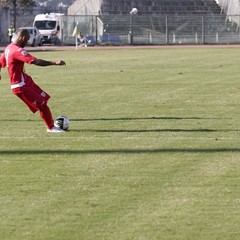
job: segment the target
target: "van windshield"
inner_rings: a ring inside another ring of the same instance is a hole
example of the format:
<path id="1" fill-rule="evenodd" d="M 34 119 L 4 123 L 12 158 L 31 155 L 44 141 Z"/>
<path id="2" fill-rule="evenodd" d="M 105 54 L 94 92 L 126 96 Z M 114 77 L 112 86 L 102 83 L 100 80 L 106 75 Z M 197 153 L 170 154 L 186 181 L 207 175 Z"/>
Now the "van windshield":
<path id="1" fill-rule="evenodd" d="M 55 29 L 56 25 L 56 21 L 43 20 L 41 21 L 35 21 L 35 27 L 41 30 L 51 30 Z"/>

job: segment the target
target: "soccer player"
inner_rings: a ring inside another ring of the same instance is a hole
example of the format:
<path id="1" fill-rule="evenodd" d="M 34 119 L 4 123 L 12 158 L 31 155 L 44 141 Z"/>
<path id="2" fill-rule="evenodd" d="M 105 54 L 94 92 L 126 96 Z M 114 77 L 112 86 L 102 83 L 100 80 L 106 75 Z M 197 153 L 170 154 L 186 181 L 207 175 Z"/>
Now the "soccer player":
<path id="1" fill-rule="evenodd" d="M 13 93 L 23 101 L 29 108 L 33 113 L 39 111 L 41 117 L 44 121 L 47 127 L 47 132 L 56 133 L 61 133 L 65 131 L 55 126 L 51 111 L 47 104 L 50 96 L 44 91 L 32 80 L 31 76 L 27 75 L 24 71 L 24 63 L 37 65 L 38 66 L 45 66 L 56 65 L 61 66 L 67 64 L 63 61 L 46 61 L 35 57 L 31 55 L 24 49 L 30 37 L 28 30 L 22 28 L 18 33 L 17 37 L 15 42 L 8 45 L 5 50 L 0 57 L 0 74 L 1 72 L 1 67 L 7 67 L 10 80 L 11 88 Z M 1 80 L 1 74 L 0 77 Z"/>

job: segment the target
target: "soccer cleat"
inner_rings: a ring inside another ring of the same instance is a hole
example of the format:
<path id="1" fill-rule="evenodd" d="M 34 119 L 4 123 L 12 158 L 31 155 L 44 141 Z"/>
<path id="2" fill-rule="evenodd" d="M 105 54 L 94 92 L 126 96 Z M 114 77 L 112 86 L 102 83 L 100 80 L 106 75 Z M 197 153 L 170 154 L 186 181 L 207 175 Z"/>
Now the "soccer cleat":
<path id="1" fill-rule="evenodd" d="M 52 133 L 62 133 L 66 132 L 66 131 L 54 126 L 52 129 L 47 129 L 47 132 Z"/>

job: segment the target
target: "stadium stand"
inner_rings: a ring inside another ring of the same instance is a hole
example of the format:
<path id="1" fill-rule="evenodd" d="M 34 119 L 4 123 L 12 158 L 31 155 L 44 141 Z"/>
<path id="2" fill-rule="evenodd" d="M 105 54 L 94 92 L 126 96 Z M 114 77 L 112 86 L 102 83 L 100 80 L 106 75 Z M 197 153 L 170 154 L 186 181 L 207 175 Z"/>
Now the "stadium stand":
<path id="1" fill-rule="evenodd" d="M 133 8 L 137 8 L 139 11 L 138 15 L 147 15 L 172 14 L 217 14 L 221 13 L 221 9 L 219 5 L 218 6 L 219 1 L 215 0 L 120 0 L 82 0 L 76 0 L 73 5 L 69 7 L 68 12 L 69 15 L 106 15 L 128 15 Z M 230 1 L 226 0 L 224 1 Z"/>
<path id="2" fill-rule="evenodd" d="M 120 1 L 118 0 L 103 0 L 101 7 L 101 11 L 103 15 L 112 14 L 127 14 L 131 11 L 132 7 L 136 7 L 139 11 L 139 14 L 143 15 L 172 14 L 217 14 L 221 13 L 221 9 L 215 0 L 137 0 L 139 1 L 125 0 Z"/>

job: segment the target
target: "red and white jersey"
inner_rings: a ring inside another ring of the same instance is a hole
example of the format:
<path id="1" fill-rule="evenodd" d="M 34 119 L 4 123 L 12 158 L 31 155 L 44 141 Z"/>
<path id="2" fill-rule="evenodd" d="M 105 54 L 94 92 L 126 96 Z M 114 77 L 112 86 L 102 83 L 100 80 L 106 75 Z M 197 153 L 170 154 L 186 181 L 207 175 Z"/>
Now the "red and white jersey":
<path id="1" fill-rule="evenodd" d="M 36 58 L 28 53 L 25 49 L 20 47 L 14 43 L 10 43 L 6 48 L 3 54 L 1 55 L 0 60 L 0 65 L 3 67 L 7 66 L 11 85 L 11 89 L 13 89 L 21 87 L 25 85 L 27 86 L 28 85 L 32 83 L 32 78 L 24 72 L 24 63 L 31 64 L 33 60 L 37 59 Z"/>

